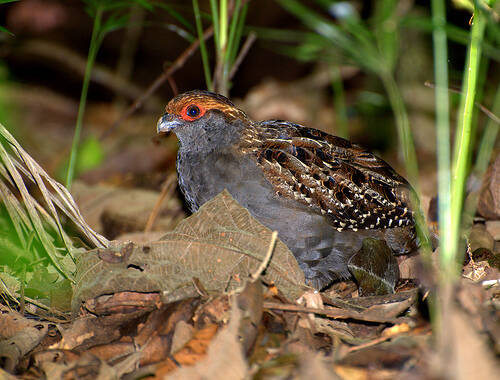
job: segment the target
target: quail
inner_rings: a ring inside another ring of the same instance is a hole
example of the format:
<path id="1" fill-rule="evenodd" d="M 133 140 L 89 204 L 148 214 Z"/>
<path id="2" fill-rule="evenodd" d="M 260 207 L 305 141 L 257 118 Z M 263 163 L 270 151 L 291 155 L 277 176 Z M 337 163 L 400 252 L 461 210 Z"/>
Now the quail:
<path id="1" fill-rule="evenodd" d="M 395 254 L 409 253 L 417 248 L 415 225 L 410 204 L 411 185 L 384 161 L 365 149 L 342 138 L 311 128 L 281 120 L 253 121 L 224 96 L 206 91 L 195 90 L 178 95 L 167 104 L 165 114 L 158 120 L 157 133 L 174 132 L 179 140 L 177 167 L 179 185 L 192 212 L 225 189 L 260 222 L 272 230 L 277 230 L 280 238 L 291 250 L 304 273 L 308 284 L 320 290 L 336 280 L 349 278 L 348 261 L 360 249 L 364 238 L 384 239 Z"/>

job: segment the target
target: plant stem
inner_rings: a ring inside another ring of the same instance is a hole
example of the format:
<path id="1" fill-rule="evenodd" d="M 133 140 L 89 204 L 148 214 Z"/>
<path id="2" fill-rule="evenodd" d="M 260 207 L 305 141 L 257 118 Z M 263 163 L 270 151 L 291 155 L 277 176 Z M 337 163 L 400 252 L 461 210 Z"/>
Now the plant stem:
<path id="1" fill-rule="evenodd" d="M 219 5 L 220 12 L 219 15 L 219 46 L 217 50 L 217 58 L 214 73 L 214 87 L 217 92 L 228 97 L 228 87 L 225 73 L 226 69 L 226 59 L 228 52 L 228 9 L 227 5 L 228 0 L 220 0 Z"/>
<path id="2" fill-rule="evenodd" d="M 418 163 L 411 131 L 408 116 L 402 95 L 391 72 L 385 70 L 380 75 L 385 88 L 392 108 L 395 115 L 398 133 L 399 145 L 403 151 L 403 154 L 407 176 L 416 194 L 410 194 L 410 198 L 414 214 L 417 234 L 420 240 L 420 244 L 422 251 L 427 258 L 429 257 L 431 244 L 428 230 L 424 215 L 420 208 L 419 200 L 421 196 L 418 173 Z"/>
<path id="3" fill-rule="evenodd" d="M 238 46 L 237 45 L 235 39 L 238 27 L 238 22 L 240 14 L 241 0 L 236 0 L 231 19 L 231 23 L 229 29 L 229 36 L 225 52 L 222 77 L 224 85 L 228 90 L 229 86 L 229 73 L 231 66 L 231 58 L 233 55 L 233 50 L 236 50 Z"/>
<path id="4" fill-rule="evenodd" d="M 102 37 L 100 39 L 103 12 L 103 8 L 100 4 L 96 10 L 96 14 L 94 20 L 93 28 L 87 61 L 79 105 L 77 118 L 68 167 L 66 182 L 66 187 L 70 190 L 75 171 L 79 143 L 82 127 L 86 104 L 88 89 L 92 70 Z"/>
<path id="5" fill-rule="evenodd" d="M 198 36 L 200 44 L 200 50 L 202 58 L 202 61 L 207 88 L 211 91 L 213 91 L 212 81 L 210 71 L 210 64 L 208 59 L 208 55 L 206 47 L 201 19 L 201 15 L 199 7 L 198 0 L 192 0 L 193 8 Z"/>
<path id="6" fill-rule="evenodd" d="M 223 56 L 226 50 L 227 38 L 227 28 L 228 18 L 227 20 L 228 13 L 227 4 L 227 0 L 220 0 L 220 31 L 219 35 L 220 41 L 220 51 Z"/>
<path id="7" fill-rule="evenodd" d="M 476 175 L 481 176 L 486 170 L 491 157 L 491 156 L 499 130 L 500 126 L 496 121 L 489 119 L 487 123 L 484 131 L 482 136 L 474 169 Z M 493 104 L 492 110 L 491 110 L 493 114 L 498 115 L 500 114 L 500 85 L 497 90 Z"/>
<path id="8" fill-rule="evenodd" d="M 220 51 L 219 27 L 219 19 L 218 8 L 216 0 L 210 0 L 211 12 L 212 16 L 212 20 L 214 31 L 214 37 L 216 49 L 216 51 Z"/>
<path id="9" fill-rule="evenodd" d="M 240 44 L 241 38 L 243 33 L 243 29 L 245 24 L 248 7 L 249 2 L 247 2 L 242 6 L 241 10 L 236 28 L 235 44 L 235 48 L 230 52 L 229 63 L 230 61 L 232 66 L 235 61 L 238 53 L 238 48 Z M 231 71 L 233 71 L 233 67 L 231 67 Z"/>
<path id="10" fill-rule="evenodd" d="M 475 4 L 474 19 L 471 30 L 471 39 L 468 51 L 468 56 L 465 70 L 466 74 L 464 82 L 460 107 L 459 120 L 457 126 L 457 138 L 455 143 L 454 156 L 454 164 L 452 174 L 451 203 L 451 236 L 453 249 L 446 250 L 443 254 L 443 262 L 447 263 L 446 267 L 449 273 L 452 278 L 456 276 L 457 272 L 456 258 L 461 225 L 465 186 L 467 175 L 467 171 L 471 149 L 472 131 L 472 119 L 475 100 L 477 79 L 480 67 L 481 49 L 481 45 L 487 20 L 487 16 Z"/>
<path id="11" fill-rule="evenodd" d="M 450 188 L 451 184 L 450 165 L 450 138 L 449 109 L 447 53 L 446 16 L 444 0 L 432 0 L 433 40 L 434 44 L 435 90 L 436 123 L 437 131 L 436 131 L 438 162 L 438 212 L 440 243 L 440 251 L 441 265 L 446 266 L 447 264 L 444 259 L 452 256 L 452 252 L 456 250 L 457 237 L 453 235 L 451 227 L 451 192 Z"/>
<path id="12" fill-rule="evenodd" d="M 402 95 L 396 82 L 391 72 L 386 70 L 381 73 L 381 78 L 388 96 L 393 111 L 396 118 L 396 124 L 398 132 L 399 145 L 403 151 L 403 154 L 407 177 L 413 187 L 415 194 L 411 193 L 410 198 L 411 204 L 414 211 L 414 216 L 417 234 L 420 241 L 420 246 L 425 257 L 429 257 L 431 245 L 429 234 L 425 217 L 420 207 L 419 200 L 421 196 L 418 174 L 418 163 L 410 127 L 410 123 Z"/>
<path id="13" fill-rule="evenodd" d="M 232 51 L 235 47 L 235 40 L 238 28 L 238 24 L 240 13 L 241 4 L 241 0 L 236 0 L 236 2 L 233 13 L 231 18 L 231 22 L 229 30 L 229 37 L 227 47 L 227 53 L 225 58 L 226 62 L 230 63 L 229 62 L 230 56 L 232 55 Z"/>
<path id="14" fill-rule="evenodd" d="M 393 76 L 390 72 L 385 71 L 381 73 L 381 78 L 387 93 L 392 108 L 395 116 L 398 133 L 399 145 L 402 149 L 407 175 L 417 194 L 420 194 L 420 190 L 418 178 L 418 163 L 408 117 L 405 105 L 401 94 Z"/>

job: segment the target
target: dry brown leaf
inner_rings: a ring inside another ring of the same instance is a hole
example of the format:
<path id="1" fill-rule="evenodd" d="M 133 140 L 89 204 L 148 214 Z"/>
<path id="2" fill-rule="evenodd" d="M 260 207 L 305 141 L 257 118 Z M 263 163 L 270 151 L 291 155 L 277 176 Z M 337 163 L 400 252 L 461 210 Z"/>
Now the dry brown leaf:
<path id="1" fill-rule="evenodd" d="M 490 233 L 486 229 L 485 225 L 480 224 L 473 225 L 468 238 L 469 243 L 471 252 L 475 252 L 478 248 L 479 249 L 483 248 L 492 251 L 494 247 L 494 240 Z"/>
<path id="2" fill-rule="evenodd" d="M 46 323 L 42 323 L 39 321 L 32 319 L 25 318 L 22 314 L 4 305 L 0 304 L 0 340 L 8 339 L 14 336 L 25 329 L 34 328 L 41 325 L 46 325 Z"/>
<path id="3" fill-rule="evenodd" d="M 161 240 L 142 246 L 126 245 L 122 242 L 113 242 L 107 250 L 99 249 L 87 252 L 77 258 L 76 284 L 74 289 L 73 312 L 77 312 L 82 301 L 102 295 L 126 291 L 145 292 L 162 292 L 164 303 L 198 295 L 197 290 L 193 283 L 194 278 L 210 293 L 217 294 L 240 288 L 247 277 L 255 272 L 265 257 L 272 233 L 269 229 L 263 226 L 232 198 L 228 192 L 224 191 L 200 208 L 198 212 L 181 222 L 174 231 L 164 236 Z M 287 298 L 295 299 L 306 289 L 304 275 L 293 255 L 282 242 L 278 240 L 272 258 L 263 277 L 264 281 L 269 283 L 274 282 Z M 116 256 L 116 260 L 108 259 Z"/>
<path id="4" fill-rule="evenodd" d="M 238 335 L 241 313 L 239 307 L 233 307 L 229 324 L 226 328 L 222 329 L 210 343 L 206 357 L 202 361 L 197 361 L 195 365 L 190 367 L 182 367 L 164 379 L 189 380 L 205 379 L 208 380 L 231 379 L 237 380 L 246 378 L 248 371 L 248 366 L 243 354 L 243 349 L 240 343 Z M 177 355 L 174 356 L 178 362 Z"/>
<path id="5" fill-rule="evenodd" d="M 422 268 L 421 258 L 418 254 L 414 256 L 404 257 L 399 261 L 399 265 L 400 279 L 418 279 Z"/>
<path id="6" fill-rule="evenodd" d="M 161 379 L 171 372 L 177 369 L 179 365 L 187 366 L 191 366 L 201 360 L 205 357 L 210 343 L 218 330 L 218 326 L 215 324 L 210 324 L 195 332 L 190 340 L 178 351 L 172 356 L 174 360 L 173 361 L 170 357 L 163 362 L 157 365 L 156 376 L 157 379 Z"/>
<path id="7" fill-rule="evenodd" d="M 11 372 L 15 369 L 21 359 L 32 350 L 39 345 L 39 344 L 45 336 L 47 329 L 42 327 L 41 329 L 32 328 L 21 331 L 11 338 L 0 342 L 0 362 L 2 363 L 2 367 Z"/>
<path id="8" fill-rule="evenodd" d="M 120 331 L 113 327 L 105 326 L 102 321 L 94 316 L 87 316 L 89 317 L 80 318 L 75 321 L 66 329 L 62 330 L 62 334 L 63 338 L 55 345 L 50 348 L 55 349 L 69 350 L 84 344 L 87 346 L 105 343 L 120 338 Z"/>
<path id="9" fill-rule="evenodd" d="M 245 354 L 249 354 L 251 351 L 256 341 L 263 312 L 263 290 L 260 282 L 248 282 L 243 291 L 237 295 L 237 305 L 242 314 L 240 324 L 238 336 Z"/>

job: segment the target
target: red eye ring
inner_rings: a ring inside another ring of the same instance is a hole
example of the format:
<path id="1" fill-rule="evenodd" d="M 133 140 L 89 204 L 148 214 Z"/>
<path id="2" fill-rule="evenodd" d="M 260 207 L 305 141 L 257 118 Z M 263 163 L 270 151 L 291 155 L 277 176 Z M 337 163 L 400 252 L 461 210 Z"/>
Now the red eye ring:
<path id="1" fill-rule="evenodd" d="M 182 109 L 181 114 L 182 119 L 186 120 L 187 121 L 193 121 L 203 116 L 206 112 L 205 108 L 200 106 L 196 104 L 189 104 Z"/>

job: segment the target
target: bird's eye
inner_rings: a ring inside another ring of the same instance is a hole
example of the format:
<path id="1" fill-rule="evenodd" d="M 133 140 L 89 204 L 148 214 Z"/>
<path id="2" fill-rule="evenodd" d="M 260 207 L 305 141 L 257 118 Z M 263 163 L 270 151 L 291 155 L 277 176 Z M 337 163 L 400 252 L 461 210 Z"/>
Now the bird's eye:
<path id="1" fill-rule="evenodd" d="M 200 109 L 196 105 L 192 105 L 188 107 L 186 111 L 187 116 L 193 118 L 197 117 L 200 113 Z"/>
<path id="2" fill-rule="evenodd" d="M 184 120 L 189 122 L 197 120 L 205 114 L 206 110 L 203 106 L 200 106 L 196 104 L 189 104 L 182 109 L 180 113 L 180 117 Z"/>

